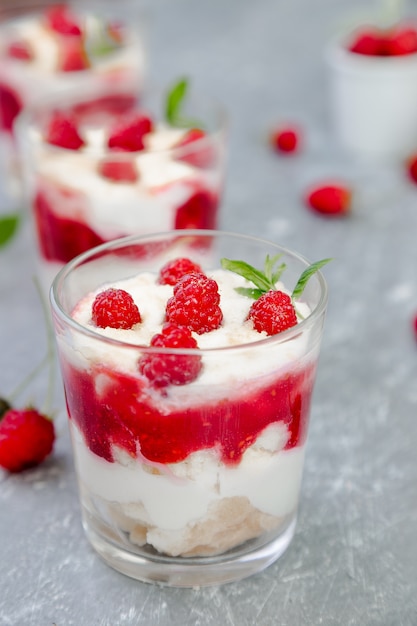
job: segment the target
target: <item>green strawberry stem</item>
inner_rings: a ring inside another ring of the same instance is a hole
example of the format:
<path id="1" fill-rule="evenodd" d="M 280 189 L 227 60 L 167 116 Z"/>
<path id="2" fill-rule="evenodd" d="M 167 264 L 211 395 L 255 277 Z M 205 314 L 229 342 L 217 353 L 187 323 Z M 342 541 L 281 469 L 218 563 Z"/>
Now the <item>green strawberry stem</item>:
<path id="1" fill-rule="evenodd" d="M 37 279 L 35 277 L 34 282 L 41 302 L 44 320 L 45 320 L 47 340 L 47 348 L 46 353 L 39 363 L 35 366 L 19 384 L 9 396 L 7 400 L 11 406 L 15 401 L 43 369 L 48 365 L 48 382 L 47 391 L 42 412 L 47 417 L 51 418 L 53 395 L 55 384 L 55 379 L 54 356 L 55 356 L 53 331 L 50 321 L 48 309 L 41 288 Z"/>
<path id="2" fill-rule="evenodd" d="M 280 279 L 282 274 L 286 268 L 286 263 L 277 264 L 282 255 L 278 254 L 272 257 L 267 254 L 264 266 L 264 271 L 258 270 L 244 261 L 221 258 L 221 264 L 222 268 L 236 273 L 255 285 L 255 289 L 253 288 L 238 287 L 234 290 L 241 294 L 256 300 L 263 294 L 271 290 L 276 290 L 276 284 Z M 301 296 L 309 279 L 322 267 L 332 259 L 328 258 L 316 262 L 310 265 L 301 275 L 291 295 L 292 303 Z"/>
<path id="3" fill-rule="evenodd" d="M 189 83 L 187 79 L 183 78 L 173 85 L 173 86 L 167 93 L 165 105 L 165 116 L 166 120 L 170 125 L 181 128 L 203 128 L 203 124 L 195 119 L 184 117 L 181 112 L 182 107 L 189 90 Z"/>

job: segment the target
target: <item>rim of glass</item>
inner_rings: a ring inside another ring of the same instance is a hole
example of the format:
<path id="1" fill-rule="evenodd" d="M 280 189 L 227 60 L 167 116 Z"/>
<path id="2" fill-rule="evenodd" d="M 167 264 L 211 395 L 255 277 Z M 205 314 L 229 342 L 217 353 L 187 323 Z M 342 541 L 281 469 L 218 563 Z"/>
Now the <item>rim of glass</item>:
<path id="1" fill-rule="evenodd" d="M 114 91 L 103 88 L 91 97 L 75 97 L 73 88 L 69 88 L 62 91 L 57 95 L 37 98 L 33 104 L 26 107 L 20 112 L 14 123 L 15 131 L 19 137 L 20 142 L 32 145 L 42 145 L 52 154 L 75 154 L 100 158 L 105 158 L 110 156 L 112 160 L 123 160 L 134 158 L 143 154 L 175 154 L 178 158 L 189 153 L 195 153 L 204 148 L 218 142 L 224 142 L 229 124 L 229 117 L 225 106 L 218 100 L 191 86 L 188 98 L 197 105 L 201 102 L 209 106 L 214 115 L 215 127 L 207 132 L 205 136 L 183 146 L 175 146 L 159 149 L 147 149 L 129 152 L 112 150 L 104 148 L 88 148 L 88 152 L 81 149 L 76 151 L 51 144 L 43 140 L 34 142 L 30 137 L 31 131 L 39 129 L 39 117 L 60 108 L 67 110 L 72 107 L 87 104 L 92 101 L 114 97 L 136 97 L 138 102 L 133 105 L 133 110 L 142 111 L 152 116 L 153 112 L 146 102 L 147 95 L 159 94 L 162 105 L 171 84 L 158 85 L 149 83 L 142 90 L 138 84 L 130 90 L 126 88 Z M 169 128 L 182 128 L 171 125 L 163 120 L 155 120 L 159 122 L 163 121 Z M 188 129 L 184 127 L 184 132 Z"/>
<path id="2" fill-rule="evenodd" d="M 188 230 L 173 230 L 153 233 L 141 236 L 133 235 L 116 239 L 91 249 L 77 256 L 64 266 L 56 275 L 50 288 L 49 297 L 52 310 L 73 330 L 93 339 L 102 341 L 108 344 L 129 349 L 139 349 L 146 352 L 164 354 L 182 354 L 201 355 L 205 353 L 213 353 L 218 351 L 237 352 L 253 347 L 262 346 L 290 341 L 309 327 L 325 312 L 328 298 L 327 284 L 321 271 L 317 271 L 314 275 L 320 283 L 320 297 L 316 306 L 311 312 L 309 316 L 292 327 L 276 335 L 267 337 L 260 340 L 236 345 L 207 348 L 195 348 L 181 349 L 157 347 L 124 341 L 108 337 L 89 328 L 76 321 L 65 311 L 60 302 L 58 291 L 62 284 L 73 269 L 85 263 L 89 258 L 101 253 L 122 247 L 126 247 L 134 243 L 144 243 L 151 240 L 173 237 L 184 236 L 230 237 L 253 243 L 275 247 L 279 251 L 297 260 L 307 267 L 311 264 L 304 256 L 285 247 L 265 239 L 232 231 L 192 229 Z"/>

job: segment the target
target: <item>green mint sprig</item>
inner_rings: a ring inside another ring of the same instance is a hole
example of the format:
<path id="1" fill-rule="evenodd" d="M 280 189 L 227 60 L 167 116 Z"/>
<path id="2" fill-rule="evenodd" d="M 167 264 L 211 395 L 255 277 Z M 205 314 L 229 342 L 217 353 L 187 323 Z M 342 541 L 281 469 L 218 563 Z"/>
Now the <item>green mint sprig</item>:
<path id="1" fill-rule="evenodd" d="M 255 285 L 255 288 L 236 287 L 236 291 L 241 294 L 256 300 L 264 293 L 275 288 L 275 284 L 277 283 L 286 267 L 285 263 L 281 263 L 277 268 L 275 266 L 283 254 L 278 254 L 272 257 L 267 255 L 264 266 L 264 273 L 243 261 L 221 258 L 221 264 L 222 268 L 233 272 L 241 276 Z"/>
<path id="2" fill-rule="evenodd" d="M 203 124 L 197 120 L 183 116 L 182 111 L 183 105 L 189 90 L 189 82 L 185 77 L 176 82 L 168 92 L 166 96 L 165 107 L 165 119 L 170 125 L 181 128 L 203 128 Z"/>
<path id="3" fill-rule="evenodd" d="M 0 217 L 0 247 L 5 246 L 14 236 L 17 231 L 19 224 L 19 216 L 16 212 L 11 214 L 7 214 Z"/>
<path id="4" fill-rule="evenodd" d="M 286 268 L 286 263 L 277 264 L 282 255 L 278 254 L 272 257 L 267 255 L 265 262 L 263 271 L 257 269 L 243 261 L 221 258 L 221 264 L 222 268 L 236 273 L 255 285 L 255 288 L 251 288 L 239 287 L 235 288 L 236 292 L 256 300 L 263 294 L 271 290 L 276 290 L 276 284 L 280 279 L 282 274 Z M 291 298 L 293 302 L 301 296 L 309 279 L 322 267 L 332 260 L 328 258 L 316 262 L 310 265 L 301 275 L 291 294 Z"/>

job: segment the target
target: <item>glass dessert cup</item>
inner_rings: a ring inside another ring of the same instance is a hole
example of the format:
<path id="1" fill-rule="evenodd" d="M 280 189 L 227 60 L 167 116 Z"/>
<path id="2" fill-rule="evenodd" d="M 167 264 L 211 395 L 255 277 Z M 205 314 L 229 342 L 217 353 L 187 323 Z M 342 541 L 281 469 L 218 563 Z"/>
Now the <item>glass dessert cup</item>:
<path id="1" fill-rule="evenodd" d="M 171 88 L 151 87 L 138 94 L 133 85 L 130 90 L 105 92 L 93 101 L 65 97 L 40 103 L 20 116 L 16 126 L 23 162 L 23 176 L 26 202 L 31 210 L 38 247 L 41 275 L 49 289 L 53 277 L 63 264 L 92 247 L 123 236 L 145 234 L 164 230 L 198 228 L 216 229 L 225 168 L 226 116 L 222 106 L 190 88 L 183 103 L 182 114 L 202 125 L 203 133 L 168 123 L 165 118 L 165 102 Z M 55 145 L 47 140 L 48 124 L 57 112 L 72 119 L 85 144 L 76 149 Z M 130 145 L 125 130 L 116 137 L 119 145 L 110 145 L 114 139 L 114 128 L 120 128 L 142 113 L 152 124 L 151 130 L 145 133 L 139 149 Z"/>
<path id="2" fill-rule="evenodd" d="M 237 296 L 249 310 L 250 299 L 225 286 L 219 301 L 225 316 L 219 329 L 196 335 L 199 348 L 173 348 L 139 345 L 133 329 L 124 331 L 90 326 L 92 294 L 116 282 L 133 293 L 132 277 L 139 275 L 151 287 L 138 303 L 144 326 L 152 313 L 153 292 L 162 289 L 168 298 L 173 287 L 157 284 L 156 275 L 169 259 L 186 257 L 198 263 L 209 276 L 224 255 L 263 267 L 265 256 L 281 254 L 286 266 L 284 284 L 291 289 L 308 263 L 301 256 L 261 239 L 217 231 L 190 230 L 119 239 L 84 253 L 65 266 L 56 277 L 51 288 L 51 307 L 65 392 L 82 510 L 83 526 L 90 543 L 107 564 L 126 575 L 142 581 L 187 587 L 219 584 L 241 579 L 264 569 L 284 553 L 294 536 L 311 401 L 327 301 L 327 288 L 321 273 L 315 274 L 308 283 L 302 298 L 307 316 L 295 326 L 273 337 L 250 330 L 257 338 L 243 341 L 234 321 Z M 171 368 L 173 358 L 180 369 L 197 362 L 201 368 L 196 378 L 185 383 L 157 385 L 137 364 L 156 357 L 163 368 Z M 234 274 L 223 270 L 214 275 L 223 281 Z M 118 333 L 128 333 L 122 342 Z"/>
<path id="3" fill-rule="evenodd" d="M 1 172 L 11 200 L 16 204 L 20 202 L 20 164 L 16 149 L 13 126 L 20 112 L 33 105 L 41 95 L 45 99 L 55 97 L 63 91 L 72 91 L 75 95 L 93 98 L 96 93 L 111 88 L 115 90 L 124 84 L 136 84 L 139 91 L 143 82 L 145 72 L 144 19 L 133 0 L 122 0 L 116 3 L 88 0 L 84 2 L 67 2 L 65 10 L 50 2 L 39 0 L 19 0 L 0 8 L 0 141 Z"/>
<path id="4" fill-rule="evenodd" d="M 342 148 L 352 155 L 366 160 L 387 161 L 405 158 L 414 152 L 417 146 L 417 117 L 415 113 L 417 106 L 417 52 L 399 56 L 371 56 L 351 52 L 348 48 L 348 42 L 354 37 L 351 32 L 337 38 L 329 44 L 325 52 L 325 60 L 328 71 L 329 89 L 329 109 L 336 138 Z"/>

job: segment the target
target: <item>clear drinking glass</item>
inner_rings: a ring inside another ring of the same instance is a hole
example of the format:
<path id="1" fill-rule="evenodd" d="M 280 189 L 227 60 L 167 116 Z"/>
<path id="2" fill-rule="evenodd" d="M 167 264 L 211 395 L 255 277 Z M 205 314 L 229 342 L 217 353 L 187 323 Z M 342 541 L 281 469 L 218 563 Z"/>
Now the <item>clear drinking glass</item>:
<path id="1" fill-rule="evenodd" d="M 242 259 L 262 269 L 267 253 L 272 257 L 279 254 L 286 267 L 282 280 L 290 292 L 309 263 L 301 256 L 275 244 L 247 236 L 216 231 L 189 230 L 126 238 L 107 243 L 76 258 L 58 273 L 51 290 L 51 306 L 64 385 L 78 481 L 84 529 L 92 546 L 112 568 L 139 580 L 183 587 L 225 583 L 246 577 L 272 564 L 287 548 L 294 536 L 311 402 L 327 302 L 327 288 L 320 271 L 310 278 L 300 302 L 304 318 L 291 328 L 273 336 L 255 333 L 249 340 L 245 334 L 250 323 L 244 321 L 252 299 L 237 294 L 234 288 L 221 287 L 220 305 L 224 317 L 219 329 L 195 335 L 199 348 L 152 347 L 136 335 L 135 327 L 129 330 L 98 328 L 91 324 L 91 305 L 94 295 L 116 282 L 135 297 L 145 328 L 155 311 L 172 293 L 172 286 L 159 284 L 157 274 L 169 259 L 186 257 L 199 264 L 202 270 L 222 285 L 226 275 L 240 281 L 240 277 L 225 270 L 218 272 L 221 258 Z M 182 384 L 156 384 L 139 364 L 156 358 L 160 374 L 175 367 L 180 371 L 197 363 L 198 375 Z M 136 286 L 137 276 L 147 285 L 144 292 Z"/>
<path id="2" fill-rule="evenodd" d="M 136 84 L 139 90 L 143 82 L 146 64 L 144 18 L 134 0 L 119 0 L 115 2 L 88 0 L 81 2 L 54 3 L 43 0 L 17 0 L 0 7 L 0 145 L 1 173 L 10 201 L 15 204 L 20 203 L 20 165 L 15 143 L 14 124 L 19 114 L 28 107 L 32 106 L 39 98 L 52 98 L 64 91 L 71 92 L 79 97 L 93 97 L 96 93 L 110 88 L 116 90 L 124 84 Z"/>
<path id="3" fill-rule="evenodd" d="M 31 211 L 37 239 L 41 272 L 49 288 L 53 277 L 62 265 L 89 248 L 123 236 L 176 229 L 203 228 L 218 229 L 218 214 L 224 179 L 226 132 L 226 115 L 221 105 L 189 86 L 181 108 L 181 116 L 202 126 L 199 131 L 183 126 L 174 125 L 166 120 L 166 102 L 173 86 L 153 87 L 138 93 L 132 84 L 130 90 L 105 92 L 92 101 L 65 96 L 40 103 L 20 116 L 17 129 L 23 162 L 25 197 Z M 57 112 L 74 123 L 85 144 L 76 149 L 54 145 L 47 140 L 48 126 Z M 143 137 L 142 145 L 130 145 L 130 130 L 114 131 L 134 123 L 136 114 L 151 120 L 152 128 Z M 116 132 L 116 146 L 111 144 Z"/>

